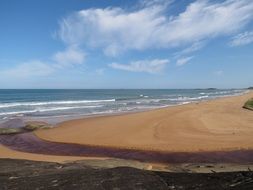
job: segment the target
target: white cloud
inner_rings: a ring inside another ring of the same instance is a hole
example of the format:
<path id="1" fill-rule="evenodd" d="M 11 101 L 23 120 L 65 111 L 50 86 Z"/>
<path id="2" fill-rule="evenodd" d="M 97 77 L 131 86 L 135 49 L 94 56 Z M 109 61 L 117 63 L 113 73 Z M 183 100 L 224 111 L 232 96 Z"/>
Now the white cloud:
<path id="1" fill-rule="evenodd" d="M 141 0 L 140 2 L 139 0 L 140 7 L 144 7 L 151 6 L 159 4 L 165 6 L 169 5 L 169 4 L 173 3 L 174 0 Z"/>
<path id="2" fill-rule="evenodd" d="M 192 56 L 188 57 L 185 57 L 178 59 L 176 64 L 177 66 L 181 66 L 186 64 L 194 57 Z"/>
<path id="3" fill-rule="evenodd" d="M 144 72 L 153 74 L 162 72 L 165 68 L 165 67 L 169 62 L 169 60 L 167 59 L 155 59 L 153 60 L 141 60 L 132 62 L 128 64 L 121 64 L 115 63 L 109 64 L 110 67 L 116 69 L 128 71 L 135 72 Z"/>
<path id="4" fill-rule="evenodd" d="M 99 68 L 101 69 L 96 69 L 95 72 L 97 75 L 103 75 L 105 71 L 105 69 L 103 68 Z"/>
<path id="5" fill-rule="evenodd" d="M 184 11 L 176 15 L 172 15 L 170 9 L 172 0 L 145 0 L 137 6 L 131 9 L 127 9 L 112 7 L 102 9 L 98 8 L 85 9 L 74 13 L 68 16 L 60 21 L 60 27 L 56 34 L 66 45 L 66 50 L 57 52 L 53 55 L 49 61 L 31 61 L 26 63 L 22 63 L 12 68 L 1 70 L 0 74 L 4 75 L 21 77 L 34 76 L 46 76 L 53 73 L 58 69 L 65 69 L 75 65 L 82 64 L 85 60 L 85 53 L 83 52 L 98 50 L 109 56 L 116 56 L 129 50 L 136 50 L 141 51 L 149 49 L 160 49 L 178 47 L 180 51 L 177 55 L 177 65 L 183 65 L 190 61 L 193 57 L 184 57 L 188 54 L 201 49 L 208 40 L 219 36 L 230 35 L 236 35 L 232 38 L 231 45 L 236 46 L 245 45 L 253 42 L 253 32 L 245 32 L 237 35 L 252 19 L 253 17 L 253 0 L 227 0 L 219 1 L 197 0 L 189 4 Z M 131 62 L 128 64 L 113 63 L 108 66 L 118 69 L 136 72 L 159 73 L 164 69 L 169 60 L 165 59 L 155 59 L 153 60 L 144 60 Z"/>
<path id="6" fill-rule="evenodd" d="M 218 70 L 214 72 L 215 75 L 220 76 L 224 74 L 224 71 L 222 70 Z"/>
<path id="7" fill-rule="evenodd" d="M 184 49 L 180 52 L 177 53 L 180 54 L 182 55 L 183 54 L 188 54 L 199 50 L 204 47 L 205 43 L 203 41 L 199 41 L 194 43 L 191 45 L 191 46 Z"/>
<path id="8" fill-rule="evenodd" d="M 232 34 L 240 30 L 253 19 L 253 0 L 228 0 L 220 2 L 213 2 L 205 0 L 197 0 L 189 5 L 184 12 L 177 15 L 168 15 L 167 8 L 164 3 L 159 3 L 164 1 L 153 1 L 138 9 L 131 11 L 120 8 L 90 9 L 84 9 L 69 16 L 60 22 L 60 27 L 58 34 L 63 41 L 69 45 L 76 44 L 91 48 L 100 48 L 106 55 L 115 56 L 121 52 L 129 50 L 142 50 L 156 48 L 168 48 L 178 46 L 189 45 L 207 39 L 219 36 Z"/>
<path id="9" fill-rule="evenodd" d="M 64 51 L 60 51 L 54 54 L 53 59 L 56 63 L 56 65 L 60 67 L 64 67 L 73 65 L 78 64 L 82 64 L 84 62 L 85 56 L 84 52 L 79 49 L 75 47 L 69 47 Z"/>
<path id="10" fill-rule="evenodd" d="M 37 76 L 41 77 L 46 76 L 54 72 L 54 68 L 50 65 L 47 64 L 40 61 L 31 61 L 29 62 L 20 64 L 15 67 L 7 69 L 1 70 L 0 73 L 1 76 L 4 76 L 12 78 L 25 78 L 30 77 Z"/>
<path id="11" fill-rule="evenodd" d="M 66 51 L 58 52 L 53 56 L 51 61 L 49 61 L 45 62 L 40 60 L 30 61 L 24 63 L 20 63 L 13 67 L 9 68 L 3 69 L 0 71 L 0 75 L 3 75 L 7 77 L 18 78 L 22 78 L 47 76 L 57 71 L 58 70 L 63 70 L 68 68 L 74 65 L 83 63 L 85 58 L 85 54 L 80 50 L 76 48 L 72 47 L 70 47 L 65 50 Z"/>
<path id="12" fill-rule="evenodd" d="M 232 38 L 231 45 L 232 46 L 239 46 L 246 45 L 252 43 L 253 43 L 253 31 L 246 31 L 248 32 L 241 33 Z"/>

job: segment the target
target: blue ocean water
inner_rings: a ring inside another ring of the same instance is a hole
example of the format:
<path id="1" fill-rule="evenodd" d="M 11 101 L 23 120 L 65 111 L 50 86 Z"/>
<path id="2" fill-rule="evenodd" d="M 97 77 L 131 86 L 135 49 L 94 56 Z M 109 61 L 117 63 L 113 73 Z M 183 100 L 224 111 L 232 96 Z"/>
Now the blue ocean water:
<path id="1" fill-rule="evenodd" d="M 101 114 L 112 114 L 126 112 L 132 112 L 177 105 L 212 99 L 220 97 L 238 95 L 243 93 L 247 90 L 241 89 L 163 89 L 156 90 L 132 89 L 134 90 L 126 89 L 111 90 L 109 89 L 102 89 L 100 90 L 0 90 L 0 121 L 8 120 L 14 118 L 34 118 L 38 119 L 59 117 L 86 116 Z"/>

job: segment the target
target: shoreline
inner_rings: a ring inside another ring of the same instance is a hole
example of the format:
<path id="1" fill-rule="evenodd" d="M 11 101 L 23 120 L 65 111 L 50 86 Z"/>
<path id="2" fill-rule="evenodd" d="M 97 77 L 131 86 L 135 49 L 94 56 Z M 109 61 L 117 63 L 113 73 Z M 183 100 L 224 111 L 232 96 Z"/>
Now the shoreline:
<path id="1" fill-rule="evenodd" d="M 109 115 L 104 116 L 92 117 L 66 121 L 57 125 L 56 128 L 47 130 L 41 130 L 33 133 L 41 139 L 50 142 L 76 143 L 72 142 L 74 138 L 69 138 L 64 137 L 64 141 L 57 139 L 53 141 L 47 136 L 40 136 L 42 135 L 54 135 L 57 133 L 51 132 L 55 130 L 61 135 L 73 133 L 72 134 L 77 135 L 75 126 L 70 127 L 68 123 L 79 123 L 79 125 L 88 121 L 90 122 L 94 122 L 97 120 L 107 120 L 111 118 L 118 118 L 125 117 L 131 120 L 132 115 L 139 116 L 143 119 L 143 114 L 147 118 L 146 116 L 148 115 L 148 121 L 153 114 L 161 116 L 158 118 L 163 118 L 165 113 L 170 110 L 178 112 L 182 112 L 187 111 L 188 107 L 198 107 L 202 105 L 206 105 L 213 104 L 213 102 L 220 102 L 226 101 L 233 98 L 240 99 L 245 99 L 249 97 L 253 96 L 253 91 L 249 91 L 247 94 L 239 95 L 239 96 L 216 98 L 218 99 L 212 100 L 203 101 L 196 103 L 196 102 L 184 105 L 168 107 L 164 108 L 160 108 L 153 110 L 148 110 L 136 113 L 130 113 L 118 115 L 108 116 Z M 18 151 L 13 151 L 13 150 L 9 149 L 9 156 L 6 157 L 11 157 L 11 154 L 15 155 L 18 152 L 19 158 L 29 159 L 29 154 L 34 155 L 42 156 L 46 160 L 53 161 L 57 161 L 57 159 L 60 161 L 69 160 L 73 160 L 92 159 L 92 157 L 54 156 L 42 155 L 41 154 L 25 153 Z M 153 151 L 169 152 L 172 153 L 184 152 L 183 150 L 179 151 L 176 149 L 161 149 L 157 149 L 153 147 L 149 147 L 141 146 L 141 150 L 139 147 L 132 146 L 129 150 Z M 237 150 L 248 149 L 252 149 L 252 147 L 248 147 L 242 146 L 244 147 L 238 147 L 222 148 L 219 150 L 216 149 L 216 151 L 233 150 Z M 200 152 L 204 153 L 210 151 L 204 149 L 192 150 L 188 148 L 186 152 Z M 115 148 L 119 148 L 119 146 L 112 146 L 105 144 L 103 144 L 99 147 Z M 78 143 L 76 144 L 85 145 L 100 146 L 91 142 L 90 144 L 86 143 Z M 76 126 L 80 129 L 85 130 L 87 124 L 81 126 Z M 130 147 L 124 144 L 121 148 L 125 150 Z M 96 157 L 98 158 L 93 157 L 95 159 L 100 159 L 104 160 L 107 157 Z M 22 154 L 28 154 L 27 157 L 22 157 Z M 112 129 L 108 129 L 109 131 L 114 132 Z M 105 122 L 104 125 L 108 125 L 108 120 L 106 124 Z M 240 106 L 241 111 L 246 112 L 241 108 Z M 0 150 L 3 149 L 0 145 Z M 18 159 L 18 156 L 13 157 Z M 126 136 L 130 134 L 125 133 Z M 0 157 L 4 157 L 2 154 Z M 252 112 L 249 113 L 252 114 Z"/>
<path id="2" fill-rule="evenodd" d="M 96 124 L 96 120 L 103 120 L 101 122 L 109 120 L 109 123 L 114 124 L 117 122 L 115 121 L 110 122 L 110 119 L 116 120 L 120 123 L 121 117 L 123 117 L 124 121 L 129 121 L 127 120 L 132 119 L 128 117 L 138 117 L 138 116 L 147 118 L 146 115 L 149 117 L 153 114 L 164 114 L 164 112 L 173 112 L 174 110 L 177 112 L 183 111 L 188 108 L 194 107 L 207 104 L 211 104 L 214 102 L 224 101 L 235 98 L 246 97 L 253 97 L 253 91 L 249 91 L 248 93 L 242 95 L 229 97 L 225 97 L 212 100 L 198 102 L 177 106 L 173 106 L 164 108 L 160 108 L 153 110 L 148 110 L 140 112 L 134 113 L 130 113 L 115 115 L 107 115 L 85 118 L 70 120 L 57 124 L 55 128 L 49 131 L 54 131 L 54 136 L 65 133 L 60 131 L 64 129 L 70 133 L 72 132 L 70 125 L 78 125 L 78 130 L 87 128 L 86 123 L 92 124 Z M 108 144 L 104 143 L 100 144 L 91 142 L 91 143 L 75 140 L 72 141 L 71 138 L 60 138 L 53 139 L 51 134 L 46 131 L 38 131 L 34 134 L 39 138 L 52 142 L 63 142 L 80 144 L 87 145 L 92 145 L 104 147 L 117 148 L 123 148 L 123 149 L 127 148 L 132 149 L 147 150 L 152 150 L 156 148 L 151 148 L 143 146 L 141 148 L 129 146 L 127 147 L 125 145 L 119 146 L 120 145 L 115 146 L 115 144 Z M 235 147 L 223 147 L 213 150 L 236 150 L 241 149 L 240 145 Z M 179 150 L 185 152 L 192 152 L 192 151 L 196 152 L 205 150 L 205 148 L 195 148 L 194 150 L 184 149 Z M 243 145 L 243 149 L 248 149 L 253 148 L 251 144 L 248 146 Z M 170 149 L 169 152 L 178 152 L 178 150 Z M 245 111 L 240 104 L 240 108 L 242 112 L 246 112 Z M 99 127 L 106 131 L 107 127 Z M 73 133 L 77 133 L 74 131 L 77 128 L 73 127 Z M 167 149 L 157 149 L 160 151 L 163 151 Z M 242 98 L 246 100 L 248 98 Z M 118 121 L 116 118 L 120 118 Z M 192 120 L 195 118 L 189 118 Z M 105 122 L 103 125 L 107 125 Z M 125 129 L 127 127 L 127 126 L 123 128 Z M 116 130 L 115 127 L 113 129 Z"/>
<path id="3" fill-rule="evenodd" d="M 60 124 L 65 122 L 77 120 L 81 120 L 91 118 L 108 117 L 125 115 L 132 114 L 147 112 L 164 109 L 183 106 L 193 104 L 197 104 L 203 102 L 207 102 L 221 99 L 226 98 L 241 96 L 252 92 L 253 94 L 253 90 L 250 90 L 246 89 L 245 91 L 239 94 L 229 95 L 222 96 L 211 99 L 195 101 L 194 103 L 194 101 L 187 103 L 182 103 L 174 105 L 169 105 L 153 108 L 145 109 L 137 111 L 127 111 L 111 113 L 104 114 L 100 114 L 82 115 L 78 116 L 75 118 L 71 118 L 73 116 L 68 116 L 66 117 L 70 117 L 69 119 L 58 122 L 55 122 L 54 126 L 56 126 Z M 57 117 L 63 117 L 61 116 L 54 116 Z M 36 120 L 31 120 L 34 121 L 38 121 Z"/>
<path id="4" fill-rule="evenodd" d="M 146 112 L 163 109 L 170 108 L 187 105 L 192 104 L 197 104 L 203 102 L 207 102 L 215 100 L 217 100 L 225 98 L 241 96 L 247 94 L 251 92 L 253 92 L 253 90 L 249 89 L 237 89 L 239 90 L 243 90 L 245 91 L 239 93 L 227 95 L 218 96 L 214 98 L 206 99 L 202 99 L 195 101 L 190 101 L 186 103 L 185 102 L 177 104 L 165 105 L 157 107 L 149 108 L 144 108 L 139 110 L 131 111 L 123 111 L 108 113 L 104 113 L 86 114 L 68 115 L 48 116 L 37 117 L 31 116 L 26 116 L 22 118 L 16 117 L 10 119 L 20 119 L 26 122 L 32 121 L 35 122 L 40 121 L 45 122 L 53 126 L 55 126 L 61 123 L 69 121 L 76 120 L 91 118 L 104 117 L 111 116 L 115 116 L 131 114 Z M 4 121 L 0 121 L 0 127 L 4 122 L 8 121 L 8 120 Z M 200 89 L 195 89 L 198 90 L 202 90 Z M 230 90 L 232 89 L 228 89 L 226 90 Z M 226 89 L 221 89 L 224 90 Z"/>
<path id="5" fill-rule="evenodd" d="M 60 156 L 78 156 L 98 158 L 105 158 L 131 160 L 142 162 L 161 164 L 171 164 L 194 163 L 194 164 L 201 163 L 214 163 L 212 164 L 225 163 L 244 164 L 253 163 L 253 149 L 226 150 L 189 152 L 177 152 L 150 150 L 146 150 L 122 148 L 108 147 L 89 145 L 85 145 L 70 143 L 57 143 L 43 140 L 38 138 L 31 133 L 22 133 L 24 134 L 10 135 L 6 135 L 0 136 L 0 140 L 1 144 L 14 150 L 23 152 L 39 154 L 45 155 Z"/>

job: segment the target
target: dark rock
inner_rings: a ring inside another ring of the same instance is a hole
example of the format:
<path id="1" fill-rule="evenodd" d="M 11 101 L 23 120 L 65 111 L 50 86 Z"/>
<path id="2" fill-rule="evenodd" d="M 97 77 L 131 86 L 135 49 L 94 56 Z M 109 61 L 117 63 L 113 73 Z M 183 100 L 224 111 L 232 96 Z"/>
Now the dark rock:
<path id="1" fill-rule="evenodd" d="M 83 163 L 77 162 L 65 164 L 52 163 L 48 162 L 39 162 L 23 160 L 0 159 L 0 190 L 15 189 L 21 190 L 38 189 L 63 189 L 80 190 L 84 189 L 91 190 L 129 190 L 133 189 L 136 190 L 140 189 L 145 190 L 168 190 L 172 189 L 191 190 L 219 190 L 223 189 L 236 190 L 253 190 L 253 172 L 250 171 L 246 172 L 212 173 L 205 174 L 199 173 L 178 173 L 160 172 L 141 170 L 129 167 L 120 167 L 108 169 L 102 168 L 98 168 L 96 169 L 85 165 L 85 160 Z"/>
<path id="2" fill-rule="evenodd" d="M 12 119 L 10 120 L 5 122 L 0 125 L 0 135 L 8 135 L 21 133 L 28 132 L 40 129 L 48 129 L 52 128 L 52 126 L 44 122 L 33 121 L 27 122 L 25 123 L 23 120 L 19 119 Z"/>
<path id="3" fill-rule="evenodd" d="M 40 129 L 49 129 L 52 127 L 50 125 L 46 124 L 26 124 L 24 128 L 23 129 L 28 131 L 32 131 Z"/>

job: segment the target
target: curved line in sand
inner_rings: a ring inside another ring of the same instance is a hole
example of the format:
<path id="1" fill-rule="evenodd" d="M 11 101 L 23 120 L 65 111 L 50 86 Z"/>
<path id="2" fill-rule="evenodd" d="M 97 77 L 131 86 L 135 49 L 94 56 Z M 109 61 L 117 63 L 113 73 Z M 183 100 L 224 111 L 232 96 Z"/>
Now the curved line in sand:
<path id="1" fill-rule="evenodd" d="M 223 151 L 197 152 L 166 152 L 152 151 L 124 149 L 119 149 L 107 147 L 102 147 L 85 145 L 66 143 L 58 143 L 46 141 L 41 139 L 37 137 L 31 133 L 22 133 L 24 134 L 10 135 L 4 135 L 0 136 L 0 143 L 10 148 L 18 151 L 41 154 L 49 155 L 70 156 L 102 157 L 111 157 L 123 159 L 136 160 L 145 162 L 168 163 L 253 163 L 253 150 L 245 150 Z"/>

